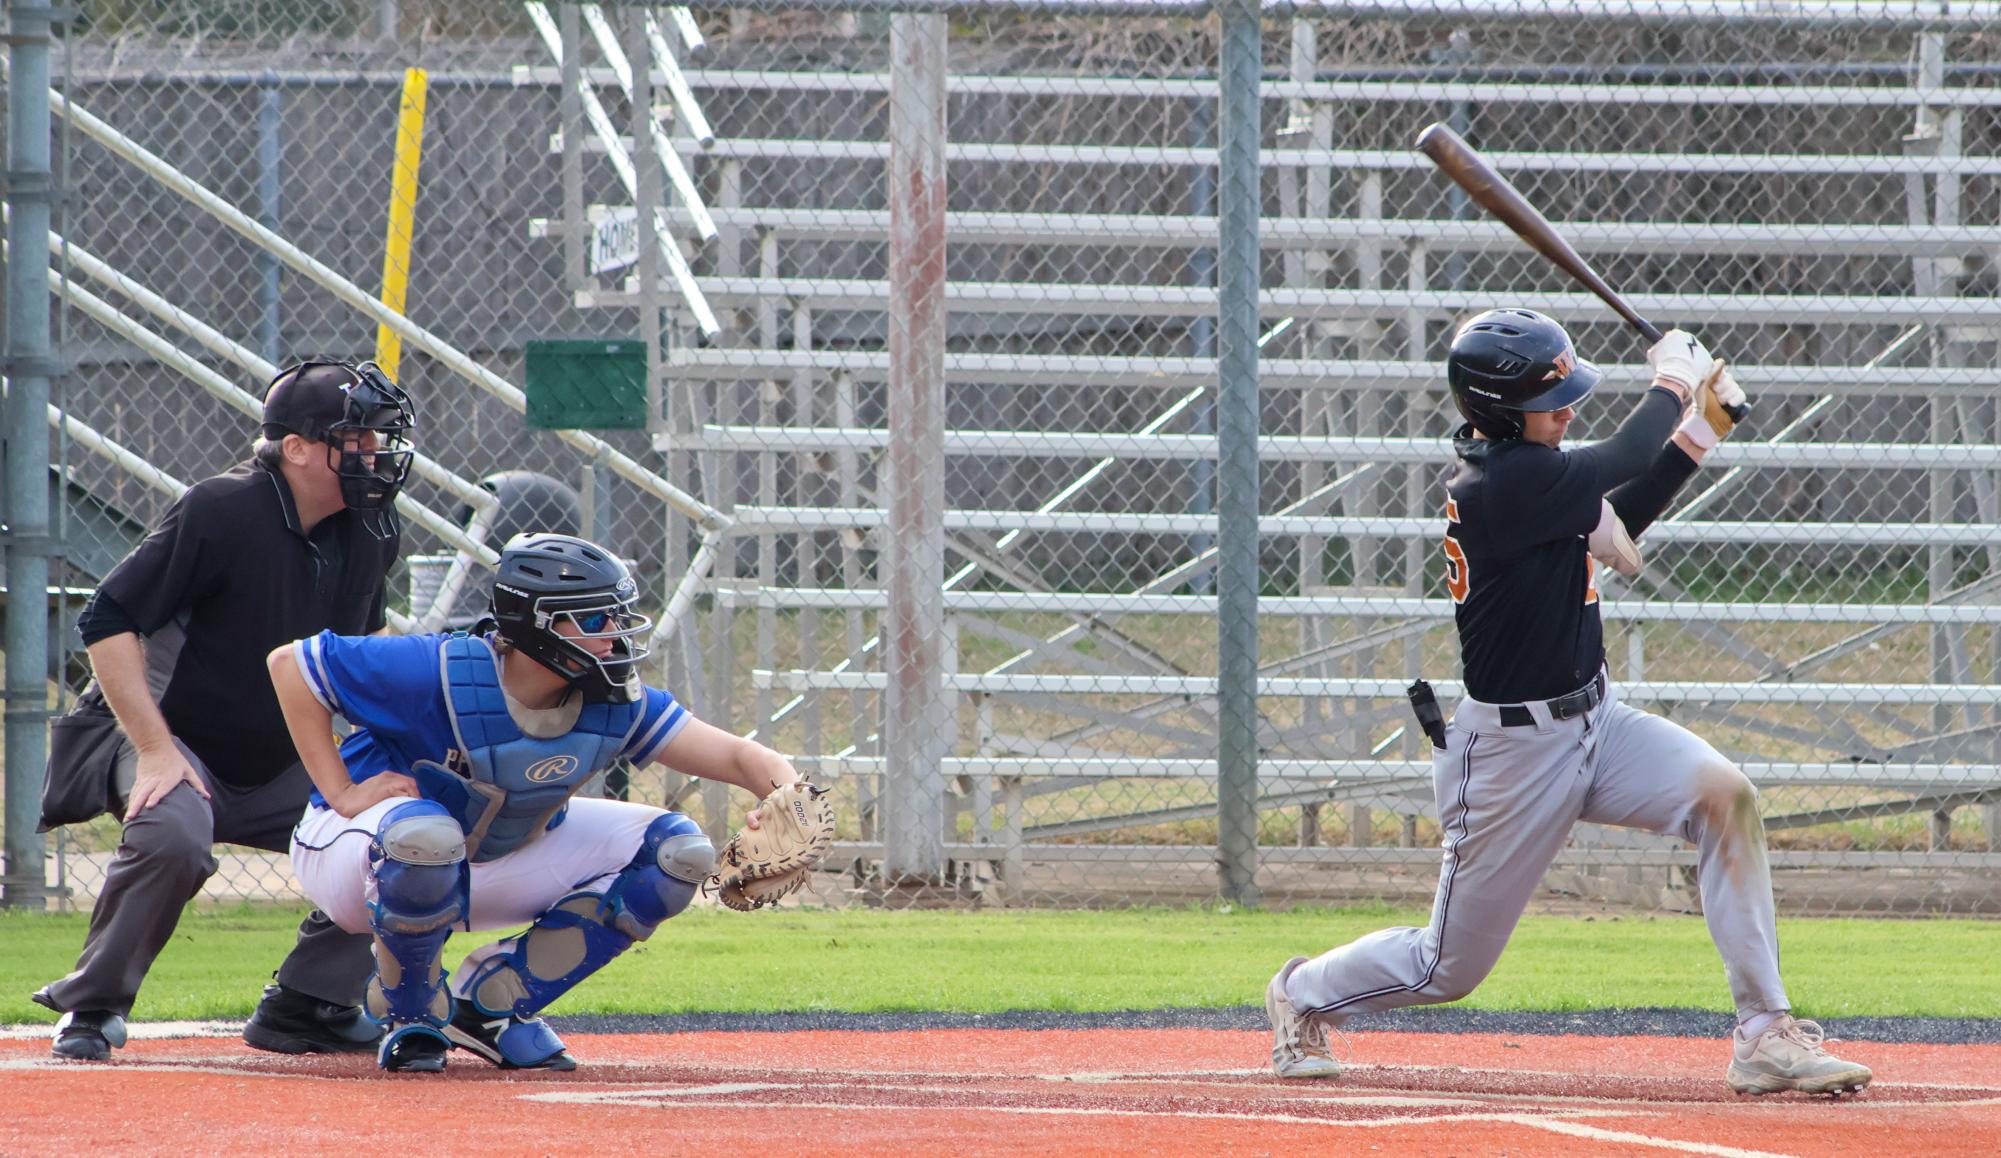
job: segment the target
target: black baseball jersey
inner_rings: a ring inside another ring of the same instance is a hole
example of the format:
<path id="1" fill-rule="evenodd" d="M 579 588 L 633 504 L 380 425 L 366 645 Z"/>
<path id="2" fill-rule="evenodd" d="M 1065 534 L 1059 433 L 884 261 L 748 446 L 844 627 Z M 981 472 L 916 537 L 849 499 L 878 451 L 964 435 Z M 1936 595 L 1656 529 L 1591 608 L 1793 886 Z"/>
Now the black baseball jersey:
<path id="1" fill-rule="evenodd" d="M 1605 657 L 1594 564 L 1585 539 L 1597 524 L 1606 493 L 1645 474 L 1671 473 L 1677 486 L 1693 464 L 1674 446 L 1662 447 L 1679 413 L 1678 403 L 1664 391 L 1651 391 L 1612 439 L 1567 451 L 1521 440 L 1499 442 L 1474 439 L 1466 428 L 1453 441 L 1460 465 L 1447 482 L 1445 568 L 1447 590 L 1453 598 L 1467 695 L 1482 702 L 1507 704 L 1554 698 L 1584 686 L 1597 672 Z M 1625 522 L 1635 529 L 1659 512 L 1655 508 Z"/>

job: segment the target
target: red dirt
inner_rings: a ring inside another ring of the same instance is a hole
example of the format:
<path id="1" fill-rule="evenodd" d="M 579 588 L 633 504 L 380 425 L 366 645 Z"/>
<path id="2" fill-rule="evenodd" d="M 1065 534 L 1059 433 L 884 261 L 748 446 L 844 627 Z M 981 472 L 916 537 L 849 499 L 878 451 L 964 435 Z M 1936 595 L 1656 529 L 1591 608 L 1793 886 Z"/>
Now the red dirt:
<path id="1" fill-rule="evenodd" d="M 0 1155 L 232 1154 L 347 1155 L 354 1152 L 574 1156 L 711 1152 L 762 1135 L 780 1150 L 827 1155 L 1030 1154 L 1523 1154 L 1991 1154 L 2001 1130 L 2001 1047 L 1844 1043 L 1841 1054 L 1874 1066 L 1880 1081 L 1860 1098 L 1737 1097 L 1724 1085 L 1725 1043 L 1692 1039 L 1354 1033 L 1347 1071 L 1335 1082 L 1280 1083 L 1265 1070 L 1263 1034 L 1202 1030 L 946 1030 L 915 1033 L 841 1032 L 571 1036 L 582 1067 L 573 1074 L 504 1074 L 459 1053 L 444 1076 L 381 1074 L 369 1057 L 287 1058 L 257 1053 L 225 1037 L 133 1042 L 110 1064 L 50 1062 L 45 1041 L 0 1041 Z"/>

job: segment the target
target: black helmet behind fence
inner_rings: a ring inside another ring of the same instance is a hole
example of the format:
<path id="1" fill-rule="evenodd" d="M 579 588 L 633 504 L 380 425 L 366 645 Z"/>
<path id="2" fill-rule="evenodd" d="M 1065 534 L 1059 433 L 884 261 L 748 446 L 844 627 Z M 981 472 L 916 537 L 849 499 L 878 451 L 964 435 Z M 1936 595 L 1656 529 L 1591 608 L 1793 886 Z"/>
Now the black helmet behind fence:
<path id="1" fill-rule="evenodd" d="M 1578 360 L 1569 336 L 1553 318 L 1525 309 L 1506 308 L 1485 312 L 1466 322 L 1453 337 L 1447 359 L 1447 378 L 1454 401 L 1465 420 L 1489 438 L 1503 440 L 1523 436 L 1522 413 L 1556 411 L 1583 399 L 1602 377 L 1596 365 Z"/>
<path id="2" fill-rule="evenodd" d="M 604 548 L 572 535 L 534 533 L 515 536 L 503 547 L 493 589 L 492 612 L 502 639 L 583 691 L 588 702 L 629 703 L 639 697 L 638 661 L 648 653 L 644 642 L 653 622 L 636 610 L 637 585 L 626 564 Z M 612 644 L 601 657 L 589 645 L 607 638 Z"/>
<path id="3" fill-rule="evenodd" d="M 510 470 L 487 475 L 479 481 L 480 487 L 495 496 L 496 508 L 490 518 L 486 542 L 504 544 L 518 535 L 535 532 L 580 535 L 584 530 L 583 508 L 580 495 L 573 487 L 549 475 L 527 470 Z M 455 512 L 459 526 L 470 527 L 475 513 L 469 504 L 461 504 Z"/>

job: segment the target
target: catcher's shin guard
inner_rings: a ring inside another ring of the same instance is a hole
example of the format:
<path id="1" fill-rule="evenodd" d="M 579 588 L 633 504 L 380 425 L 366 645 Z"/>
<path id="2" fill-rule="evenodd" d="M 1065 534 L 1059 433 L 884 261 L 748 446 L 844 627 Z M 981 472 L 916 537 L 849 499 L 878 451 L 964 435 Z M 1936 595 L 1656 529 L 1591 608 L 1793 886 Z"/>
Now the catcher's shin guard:
<path id="1" fill-rule="evenodd" d="M 670 811 L 650 823 L 634 858 L 603 893 L 577 891 L 561 899 L 521 934 L 475 951 L 463 962 L 458 993 L 484 1015 L 529 1018 L 628 948 L 634 941 L 647 939 L 660 924 L 686 908 L 715 863 L 714 847 L 691 819 Z"/>
<path id="2" fill-rule="evenodd" d="M 375 898 L 370 907 L 378 971 L 368 981 L 363 1009 L 371 1019 L 383 1024 L 443 1026 L 453 1010 L 441 963 L 442 950 L 454 924 L 468 913 L 469 899 L 463 832 L 443 806 L 427 800 L 413 800 L 390 811 L 370 849 Z"/>

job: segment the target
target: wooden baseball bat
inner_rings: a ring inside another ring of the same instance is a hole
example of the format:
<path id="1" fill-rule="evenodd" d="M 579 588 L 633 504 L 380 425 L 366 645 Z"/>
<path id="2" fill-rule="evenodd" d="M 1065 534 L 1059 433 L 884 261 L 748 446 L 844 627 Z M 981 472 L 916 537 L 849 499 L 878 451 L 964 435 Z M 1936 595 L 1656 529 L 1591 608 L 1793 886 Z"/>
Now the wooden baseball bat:
<path id="1" fill-rule="evenodd" d="M 1421 131 L 1415 146 L 1489 214 L 1501 221 L 1532 248 L 1599 297 L 1650 343 L 1659 342 L 1663 332 L 1635 311 L 1560 234 L 1535 207 L 1449 126 L 1435 122 Z"/>
<path id="2" fill-rule="evenodd" d="M 1545 218 L 1543 214 L 1490 165 L 1484 158 L 1449 126 L 1435 122 L 1421 131 L 1415 142 L 1418 149 L 1486 211 L 1506 225 L 1528 245 L 1599 297 L 1651 344 L 1660 341 L 1663 331 L 1639 314 L 1582 257 Z M 1733 420 L 1741 421 L 1746 408 L 1731 407 Z"/>

